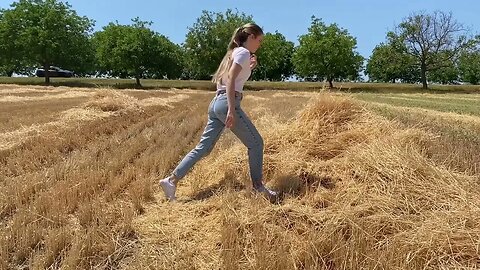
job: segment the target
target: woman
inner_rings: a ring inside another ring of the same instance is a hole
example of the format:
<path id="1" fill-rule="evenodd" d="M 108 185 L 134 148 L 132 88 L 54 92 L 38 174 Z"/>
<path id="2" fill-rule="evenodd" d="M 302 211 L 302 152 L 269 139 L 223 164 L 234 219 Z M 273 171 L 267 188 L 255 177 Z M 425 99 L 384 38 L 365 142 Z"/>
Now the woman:
<path id="1" fill-rule="evenodd" d="M 218 140 L 225 127 L 230 129 L 242 142 L 248 148 L 249 168 L 254 190 L 259 192 L 271 199 L 276 197 L 277 193 L 265 187 L 262 182 L 263 152 L 263 139 L 240 105 L 243 98 L 243 87 L 251 74 L 251 70 L 255 68 L 257 64 L 255 53 L 260 46 L 264 35 L 262 30 L 257 24 L 249 23 L 235 30 L 228 48 L 227 52 L 213 77 L 213 81 L 217 84 L 216 94 L 210 104 L 208 111 L 208 122 L 197 146 L 186 155 L 170 176 L 158 181 L 169 201 L 175 200 L 176 185 L 196 163 L 203 157 L 209 154 Z"/>

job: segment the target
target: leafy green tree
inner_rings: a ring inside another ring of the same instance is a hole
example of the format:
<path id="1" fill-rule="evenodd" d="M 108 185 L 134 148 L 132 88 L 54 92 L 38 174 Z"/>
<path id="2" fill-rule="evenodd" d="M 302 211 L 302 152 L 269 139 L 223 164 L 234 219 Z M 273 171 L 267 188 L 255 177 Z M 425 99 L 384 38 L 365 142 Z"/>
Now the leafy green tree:
<path id="1" fill-rule="evenodd" d="M 183 76 L 184 66 L 185 61 L 184 57 L 184 52 L 182 47 L 172 42 L 166 37 L 162 35 L 156 35 L 157 41 L 157 50 L 159 53 L 157 56 L 157 61 L 160 66 L 156 73 L 152 73 L 152 78 L 167 79 L 177 79 Z"/>
<path id="2" fill-rule="evenodd" d="M 467 38 L 467 32 L 462 25 L 454 19 L 452 13 L 446 13 L 439 11 L 430 14 L 426 14 L 422 12 L 413 14 L 408 17 L 398 26 L 396 31 L 388 34 L 397 42 L 403 43 L 408 54 L 415 58 L 416 63 L 419 67 L 420 75 L 424 90 L 428 88 L 428 81 L 427 74 L 442 68 L 457 57 L 462 50 L 473 45 L 473 40 Z"/>
<path id="3" fill-rule="evenodd" d="M 11 77 L 13 74 L 14 70 L 10 69 L 11 70 L 7 70 L 8 68 L 4 65 L 0 64 L 0 76 L 6 76 Z"/>
<path id="4" fill-rule="evenodd" d="M 152 23 L 141 21 L 137 18 L 132 20 L 132 25 L 121 25 L 117 23 L 111 23 L 95 34 L 94 39 L 98 68 L 101 72 L 115 76 L 135 78 L 137 86 L 141 86 L 140 81 L 141 78 L 177 78 L 181 76 L 182 69 L 181 52 L 180 47 L 170 41 L 165 37 L 149 29 Z"/>
<path id="5" fill-rule="evenodd" d="M 253 22 L 253 17 L 244 13 L 234 12 L 230 9 L 223 13 L 217 13 L 206 11 L 202 11 L 202 15 L 196 21 L 193 26 L 189 28 L 184 46 L 185 50 L 186 68 L 186 77 L 192 79 L 211 79 L 212 75 L 218 67 L 225 54 L 233 33 L 235 29 L 247 23 Z"/>
<path id="6" fill-rule="evenodd" d="M 258 64 L 251 77 L 255 80 L 262 80 L 279 81 L 290 77 L 293 73 L 293 65 L 291 60 L 294 50 L 294 43 L 286 40 L 286 39 L 281 33 L 275 32 L 275 34 L 269 33 L 265 34 L 261 47 L 256 53 L 258 58 Z"/>
<path id="7" fill-rule="evenodd" d="M 299 46 L 297 47 L 292 59 L 295 69 L 297 75 L 301 77 L 316 80 L 327 80 L 331 88 L 333 87 L 333 80 L 337 80 L 354 79 L 359 77 L 359 72 L 361 71 L 364 59 L 355 51 L 357 43 L 355 38 L 350 35 L 347 30 L 339 28 L 337 24 L 326 25 L 319 19 L 312 17 L 312 22 L 308 33 L 299 37 Z"/>
<path id="8" fill-rule="evenodd" d="M 464 51 L 459 58 L 459 62 L 458 64 L 461 80 L 475 85 L 480 83 L 480 48 L 476 48 L 468 51 Z"/>
<path id="9" fill-rule="evenodd" d="M 1 42 L 0 53 L 1 64 L 10 72 L 20 70 L 27 65 L 40 65 L 47 71 L 52 64 L 66 68 L 76 68 L 85 69 L 92 57 L 92 49 L 89 38 L 94 22 L 86 17 L 77 15 L 68 3 L 55 0 L 20 0 L 11 4 L 11 9 L 4 9 L 0 11 L 0 38 Z M 45 83 L 50 84 L 49 72 L 45 72 Z"/>
<path id="10" fill-rule="evenodd" d="M 9 15 L 5 16 L 6 10 L 2 9 L 4 10 L 0 10 L 0 76 L 6 76 L 11 77 L 14 72 L 18 72 L 23 69 L 24 65 L 23 63 L 24 60 L 20 51 L 15 48 L 15 43 L 8 40 L 13 35 L 9 33 L 14 31 L 13 27 L 8 27 L 5 17 L 9 18 Z"/>
<path id="11" fill-rule="evenodd" d="M 396 49 L 391 43 L 381 43 L 380 45 L 376 46 L 372 53 L 372 55 L 368 61 L 365 71 L 371 81 L 388 82 L 394 82 L 398 79 L 405 82 L 419 81 L 415 64 L 415 59 L 409 55 Z"/>
<path id="12" fill-rule="evenodd" d="M 456 63 L 456 59 L 451 59 L 443 62 L 437 67 L 439 68 L 434 69 L 427 74 L 427 76 L 429 80 L 430 81 L 443 84 L 451 84 L 459 80 L 459 71 Z M 447 57 L 441 54 L 439 55 L 444 59 L 448 58 Z"/>

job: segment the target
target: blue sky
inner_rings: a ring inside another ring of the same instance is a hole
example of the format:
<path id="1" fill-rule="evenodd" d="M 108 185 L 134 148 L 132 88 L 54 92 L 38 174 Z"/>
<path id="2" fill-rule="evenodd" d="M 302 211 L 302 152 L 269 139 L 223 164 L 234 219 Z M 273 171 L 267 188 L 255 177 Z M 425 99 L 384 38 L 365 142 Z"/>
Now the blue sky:
<path id="1" fill-rule="evenodd" d="M 386 0 L 333 0 L 328 1 L 300 0 L 284 1 L 262 0 L 245 0 L 241 1 L 225 0 L 171 0 L 167 1 L 159 0 L 70 0 L 69 2 L 79 15 L 86 16 L 96 21 L 95 30 L 100 30 L 110 22 L 118 20 L 121 24 L 129 24 L 132 18 L 139 16 L 141 20 L 152 21 L 154 30 L 168 37 L 174 42 L 179 44 L 183 42 L 189 26 L 192 26 L 203 10 L 223 12 L 229 8 L 237 10 L 253 16 L 255 21 L 264 28 L 265 32 L 272 32 L 276 30 L 285 35 L 287 39 L 298 44 L 298 36 L 306 33 L 311 21 L 310 16 L 314 15 L 327 23 L 336 23 L 348 30 L 350 34 L 357 38 L 358 50 L 363 57 L 369 57 L 374 47 L 385 39 L 386 32 L 391 30 L 407 16 L 413 12 L 423 10 L 428 12 L 436 10 L 452 12 L 455 18 L 476 33 L 480 33 L 480 0 L 400 0 L 396 1 Z M 8 8 L 13 0 L 0 0 L 0 8 Z"/>

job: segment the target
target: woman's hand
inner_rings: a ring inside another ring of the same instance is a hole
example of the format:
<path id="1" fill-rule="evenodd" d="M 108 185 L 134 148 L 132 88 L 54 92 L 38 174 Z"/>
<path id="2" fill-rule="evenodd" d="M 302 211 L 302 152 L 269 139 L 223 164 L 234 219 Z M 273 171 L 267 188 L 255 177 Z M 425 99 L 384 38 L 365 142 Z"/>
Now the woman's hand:
<path id="1" fill-rule="evenodd" d="M 232 129 L 235 123 L 234 112 L 235 111 L 233 111 L 229 109 L 227 113 L 227 115 L 225 123 L 226 127 L 231 129 L 231 127 Z"/>
<path id="2" fill-rule="evenodd" d="M 257 56 L 254 54 L 252 54 L 250 58 L 250 67 L 252 71 L 255 67 L 256 67 L 258 63 L 257 60 Z"/>

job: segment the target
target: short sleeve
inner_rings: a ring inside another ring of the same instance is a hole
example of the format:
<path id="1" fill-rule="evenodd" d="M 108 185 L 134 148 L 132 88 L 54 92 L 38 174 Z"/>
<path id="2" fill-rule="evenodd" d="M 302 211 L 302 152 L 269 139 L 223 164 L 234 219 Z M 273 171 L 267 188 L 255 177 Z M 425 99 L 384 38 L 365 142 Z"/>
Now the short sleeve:
<path id="1" fill-rule="evenodd" d="M 250 52 L 247 50 L 243 48 L 241 48 L 233 52 L 233 62 L 238 64 L 242 66 L 243 67 L 248 63 L 249 63 L 250 56 Z"/>

